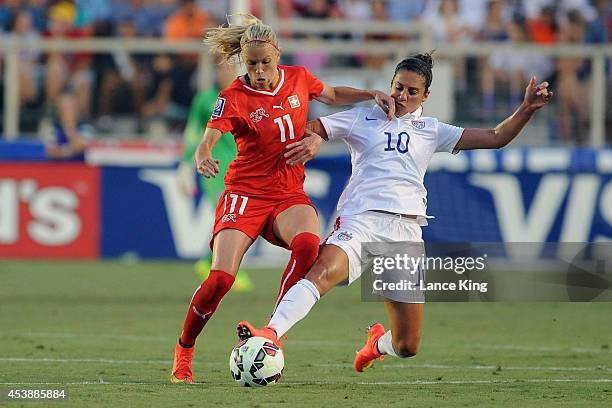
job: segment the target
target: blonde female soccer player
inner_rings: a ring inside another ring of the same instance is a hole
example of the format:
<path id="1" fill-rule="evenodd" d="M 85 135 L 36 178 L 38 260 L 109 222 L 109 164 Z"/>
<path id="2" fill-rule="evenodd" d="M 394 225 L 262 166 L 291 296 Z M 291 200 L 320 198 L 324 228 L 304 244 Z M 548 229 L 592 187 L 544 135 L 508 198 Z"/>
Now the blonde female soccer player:
<path id="1" fill-rule="evenodd" d="M 196 289 L 189 306 L 181 335 L 176 345 L 171 382 L 189 383 L 193 381 L 191 366 L 196 339 L 233 283 L 245 252 L 260 235 L 273 244 L 289 249 L 292 255 L 282 276 L 277 302 L 291 286 L 305 275 L 316 259 L 319 245 L 319 223 L 315 209 L 303 190 L 304 164 L 288 165 L 285 156 L 286 146 L 304 137 L 308 112 L 308 102 L 313 99 L 332 105 L 348 104 L 373 99 L 387 110 L 389 118 L 393 117 L 395 105 L 392 98 L 381 92 L 342 87 L 329 87 L 303 67 L 279 65 L 281 53 L 276 35 L 270 26 L 251 16 L 245 16 L 242 25 L 231 25 L 210 30 L 205 40 L 211 49 L 227 62 L 238 54 L 245 63 L 248 73 L 237 78 L 219 94 L 202 139 L 195 152 L 195 160 L 198 172 L 205 177 L 216 177 L 220 171 L 217 161 L 211 153 L 222 134 L 230 132 L 236 140 L 237 157 L 229 166 L 225 179 L 226 187 L 217 204 L 211 245 L 213 254 L 211 270 L 207 279 Z M 308 136 L 304 146 L 312 146 L 312 140 L 320 136 Z"/>
<path id="2" fill-rule="evenodd" d="M 533 77 L 526 89 L 523 102 L 514 113 L 493 129 L 465 129 L 440 122 L 435 118 L 422 116 L 422 103 L 427 99 L 432 81 L 432 57 L 428 54 L 420 54 L 401 61 L 397 66 L 391 82 L 391 95 L 396 103 L 395 118 L 391 121 L 385 120 L 385 113 L 377 107 L 367 108 L 360 107 L 328 116 L 309 123 L 309 128 L 326 139 L 339 139 L 345 141 L 350 149 L 352 162 L 352 175 L 338 203 L 338 218 L 334 230 L 326 240 L 315 263 L 303 279 L 296 283 L 280 301 L 272 317 L 264 328 L 258 329 L 248 322 L 238 323 L 238 335 L 242 339 L 252 336 L 263 336 L 276 342 L 296 323 L 305 317 L 317 301 L 336 285 L 356 280 L 361 275 L 361 242 L 392 242 L 405 241 L 422 242 L 421 226 L 426 224 L 426 190 L 423 183 L 425 172 L 434 153 L 476 149 L 495 149 L 503 147 L 516 137 L 535 112 L 547 104 L 552 96 L 547 82 L 537 84 Z M 369 327 L 367 342 L 355 357 L 355 369 L 360 373 L 385 354 L 397 357 L 410 357 L 416 355 L 420 340 L 425 296 L 417 292 L 412 299 L 398 301 L 386 296 L 385 303 L 390 330 L 386 331 L 382 324 L 377 323 Z M 291 163 L 300 163 L 307 159 L 302 141 L 289 146 L 288 156 Z"/>

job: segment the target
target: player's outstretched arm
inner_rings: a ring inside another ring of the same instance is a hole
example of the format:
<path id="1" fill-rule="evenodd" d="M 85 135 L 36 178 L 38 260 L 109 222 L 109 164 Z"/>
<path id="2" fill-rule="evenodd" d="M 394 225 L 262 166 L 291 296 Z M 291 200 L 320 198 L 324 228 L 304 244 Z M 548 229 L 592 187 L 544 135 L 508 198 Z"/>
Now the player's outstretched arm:
<path id="1" fill-rule="evenodd" d="M 198 173 L 207 178 L 214 178 L 219 173 L 218 160 L 215 160 L 212 156 L 212 150 L 219 140 L 222 134 L 219 130 L 206 127 L 203 137 L 196 149 L 194 157 L 195 162 Z"/>
<path id="2" fill-rule="evenodd" d="M 309 121 L 306 126 L 304 138 L 299 141 L 286 146 L 287 151 L 284 155 L 287 160 L 287 164 L 290 165 L 303 164 L 314 158 L 319 151 L 323 140 L 327 140 L 327 134 L 319 119 L 311 121 Z"/>
<path id="3" fill-rule="evenodd" d="M 484 149 L 492 149 L 501 148 L 505 146 L 516 137 L 533 115 L 537 111 L 548 103 L 554 94 L 548 89 L 549 83 L 543 82 L 536 85 L 536 77 L 532 77 L 526 89 L 524 99 L 521 104 L 514 113 L 503 121 L 493 129 L 483 129 L 471 128 L 465 129 L 460 139 L 455 148 L 457 150 Z"/>
<path id="4" fill-rule="evenodd" d="M 347 105 L 372 99 L 374 99 L 376 102 L 387 114 L 388 119 L 392 119 L 395 114 L 395 100 L 383 92 L 376 90 L 363 90 L 350 87 L 331 87 L 326 85 L 319 96 L 315 98 L 317 101 L 331 105 Z"/>

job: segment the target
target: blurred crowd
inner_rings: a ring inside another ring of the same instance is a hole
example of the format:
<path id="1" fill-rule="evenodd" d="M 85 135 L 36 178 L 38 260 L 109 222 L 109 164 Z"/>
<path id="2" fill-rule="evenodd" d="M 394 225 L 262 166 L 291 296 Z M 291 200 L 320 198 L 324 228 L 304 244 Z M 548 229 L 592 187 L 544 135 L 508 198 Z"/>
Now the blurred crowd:
<path id="1" fill-rule="evenodd" d="M 161 117 L 168 126 L 179 129 L 187 118 L 190 101 L 195 93 L 197 59 L 193 56 L 128 54 L 120 51 L 111 54 L 75 53 L 41 53 L 30 50 L 20 54 L 19 82 L 22 131 L 33 131 L 40 117 L 54 117 L 59 106 L 70 106 L 78 111 L 70 113 L 79 122 L 95 123 L 101 131 L 121 114 L 139 118 L 137 131 L 146 130 L 146 125 Z M 302 18 L 345 19 L 363 24 L 369 21 L 426 22 L 438 43 L 460 43 L 482 41 L 549 44 L 609 43 L 612 39 L 612 0 L 275 0 L 276 13 L 283 19 Z M 0 35 L 34 42 L 41 38 L 86 38 L 90 37 L 200 39 L 207 28 L 225 23 L 231 0 L 0 0 Z M 521 100 L 524 87 L 532 74 L 551 81 L 558 96 L 559 119 L 556 131 L 561 139 L 576 142 L 576 130 L 588 126 L 587 94 L 590 76 L 589 61 L 577 58 L 550 58 L 538 55 L 512 54 L 497 52 L 485 58 L 469 58 L 453 61 L 457 98 L 469 99 L 468 103 L 462 103 L 462 113 L 474 119 L 503 116 Z M 286 55 L 284 62 L 305 65 L 315 71 L 333 66 L 349 64 L 353 67 L 379 68 L 387 61 L 366 56 L 355 56 L 349 60 L 330 57 L 326 53 Z M 263 0 L 249 0 L 252 13 L 262 16 Z M 365 39 L 384 40 L 391 37 L 389 33 L 368 34 Z M 322 33 L 309 36 L 316 40 L 332 37 Z M 342 38 L 363 40 L 365 38 L 348 33 Z M 62 103 L 63 98 L 72 98 L 72 103 Z M 0 72 L 4 65 L 0 55 Z"/>

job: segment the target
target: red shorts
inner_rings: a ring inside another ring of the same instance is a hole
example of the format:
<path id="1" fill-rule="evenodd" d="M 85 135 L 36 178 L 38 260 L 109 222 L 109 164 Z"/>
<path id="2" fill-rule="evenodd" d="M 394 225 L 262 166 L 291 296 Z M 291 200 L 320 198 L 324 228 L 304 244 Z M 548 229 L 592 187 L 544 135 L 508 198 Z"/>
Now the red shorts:
<path id="1" fill-rule="evenodd" d="M 288 244 L 279 239 L 273 232 L 274 219 L 283 211 L 295 205 L 304 204 L 314 207 L 307 195 L 303 192 L 271 196 L 248 196 L 230 191 L 224 191 L 219 200 L 215 214 L 215 221 L 213 229 L 213 236 L 210 242 L 211 250 L 213 247 L 214 239 L 219 232 L 225 229 L 235 229 L 243 232 L 255 241 L 260 235 L 273 245 L 289 249 Z"/>

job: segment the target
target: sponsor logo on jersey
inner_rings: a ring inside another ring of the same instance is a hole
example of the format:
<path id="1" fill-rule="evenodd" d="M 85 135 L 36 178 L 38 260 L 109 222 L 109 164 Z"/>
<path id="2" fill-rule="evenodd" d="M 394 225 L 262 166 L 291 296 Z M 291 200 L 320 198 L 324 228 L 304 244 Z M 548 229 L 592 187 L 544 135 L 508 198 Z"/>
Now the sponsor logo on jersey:
<path id="1" fill-rule="evenodd" d="M 349 241 L 353 238 L 353 234 L 349 232 L 345 232 L 343 231 L 338 234 L 337 238 L 342 241 Z"/>
<path id="2" fill-rule="evenodd" d="M 288 100 L 290 104 L 291 108 L 297 108 L 301 106 L 299 99 L 297 95 L 293 95 L 288 97 Z"/>
<path id="3" fill-rule="evenodd" d="M 223 113 L 225 102 L 225 98 L 219 97 L 217 97 L 214 108 L 212 114 L 213 117 L 221 117 Z"/>
<path id="4" fill-rule="evenodd" d="M 420 130 L 425 128 L 425 121 L 423 120 L 412 120 L 411 123 L 413 127 Z"/>
<path id="5" fill-rule="evenodd" d="M 273 105 L 273 109 L 280 109 L 284 111 L 283 104 L 283 102 L 281 102 L 280 105 Z"/>
<path id="6" fill-rule="evenodd" d="M 222 218 L 222 223 L 225 223 L 231 221 L 235 223 L 236 222 L 237 222 L 236 214 L 232 213 L 228 214 L 225 214 Z"/>
<path id="7" fill-rule="evenodd" d="M 253 122 L 257 123 L 261 121 L 264 117 L 269 117 L 269 115 L 265 112 L 264 108 L 260 108 L 255 111 L 250 113 L 250 119 L 254 121 Z"/>
<path id="8" fill-rule="evenodd" d="M 365 120 L 368 121 L 374 121 L 378 119 L 374 118 L 368 118 L 366 115 Z"/>

